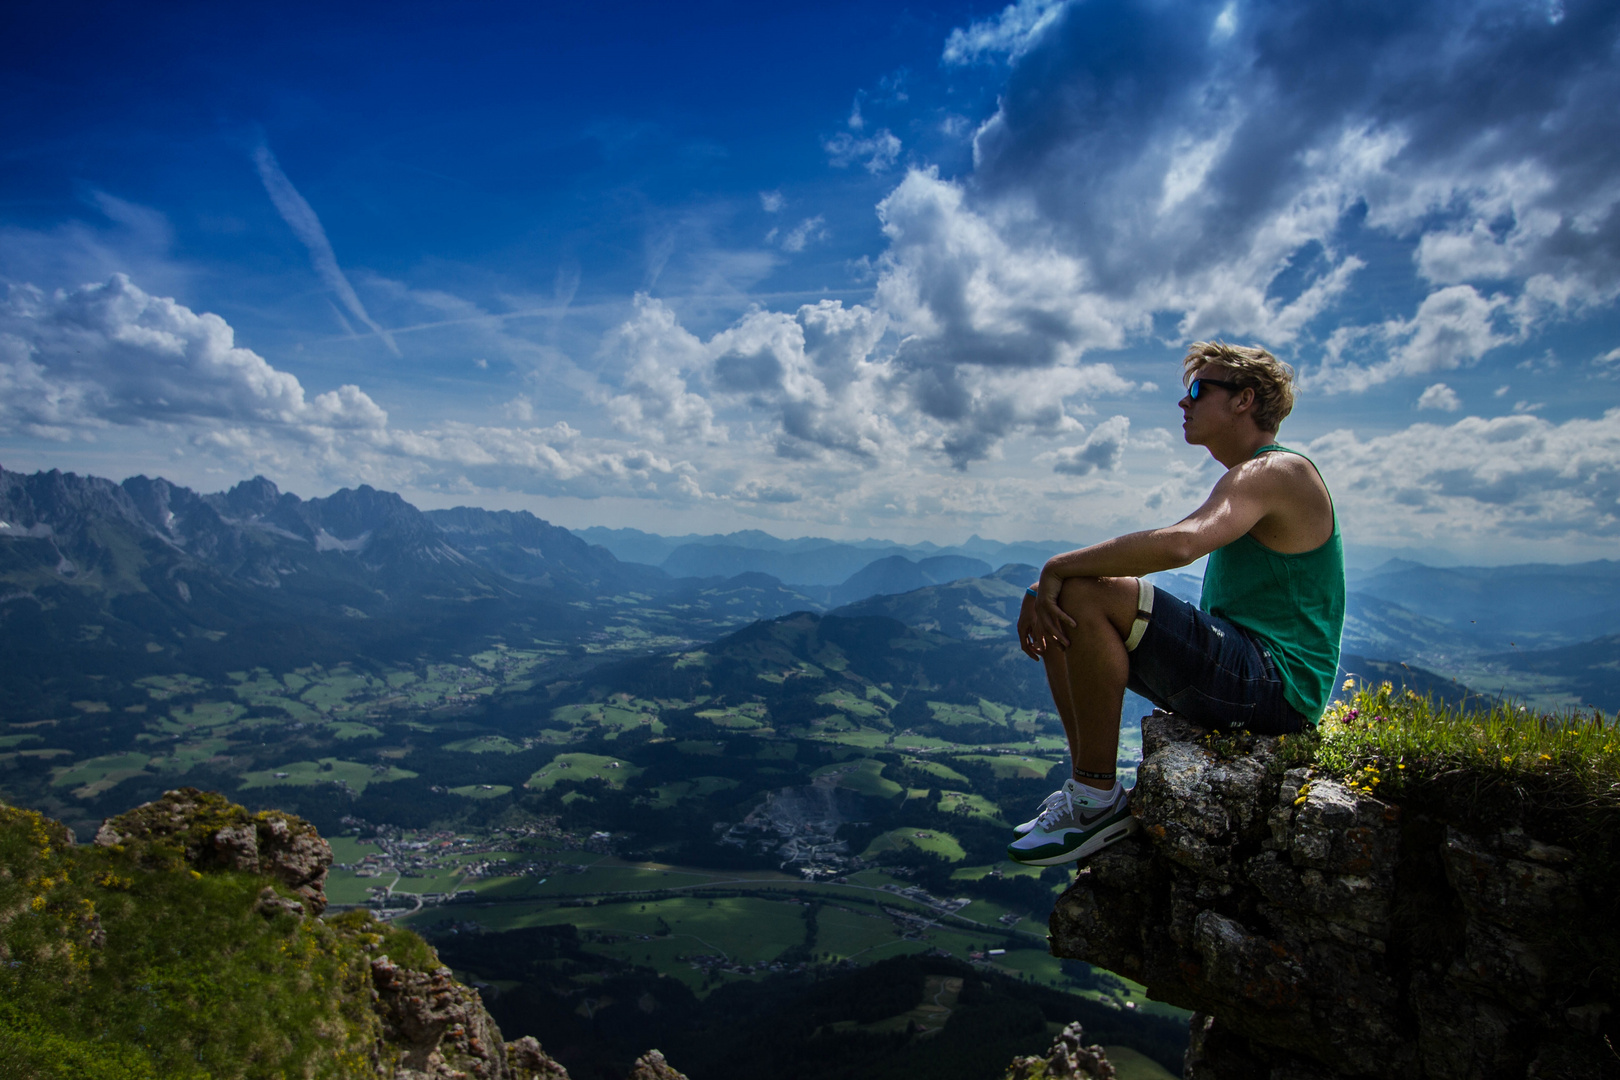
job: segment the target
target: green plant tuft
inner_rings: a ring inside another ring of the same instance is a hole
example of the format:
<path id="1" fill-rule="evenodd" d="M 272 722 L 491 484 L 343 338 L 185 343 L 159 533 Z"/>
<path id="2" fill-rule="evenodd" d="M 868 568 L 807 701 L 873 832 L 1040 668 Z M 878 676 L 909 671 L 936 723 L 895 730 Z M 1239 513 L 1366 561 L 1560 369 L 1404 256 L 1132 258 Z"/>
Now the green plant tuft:
<path id="1" fill-rule="evenodd" d="M 1523 706 L 1501 701 L 1474 708 L 1447 706 L 1408 690 L 1397 694 L 1390 683 L 1356 684 L 1347 680 L 1344 689 L 1350 693 L 1325 714 L 1314 739 L 1295 737 L 1295 756 L 1305 751 L 1318 768 L 1362 790 L 1394 794 L 1448 777 L 1466 776 L 1482 791 L 1504 788 L 1532 790 L 1562 806 L 1586 805 L 1593 809 L 1620 808 L 1620 734 L 1601 712 L 1557 716 L 1533 713 Z"/>

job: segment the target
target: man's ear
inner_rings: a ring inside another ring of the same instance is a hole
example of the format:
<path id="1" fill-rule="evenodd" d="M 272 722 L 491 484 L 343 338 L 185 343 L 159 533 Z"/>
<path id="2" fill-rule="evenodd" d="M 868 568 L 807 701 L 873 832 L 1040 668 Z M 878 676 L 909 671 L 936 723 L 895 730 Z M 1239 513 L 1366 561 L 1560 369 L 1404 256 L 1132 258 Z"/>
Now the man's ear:
<path id="1" fill-rule="evenodd" d="M 1241 413 L 1250 411 L 1257 401 L 1257 394 L 1253 387 L 1243 387 L 1236 396 L 1233 405 L 1235 411 Z"/>

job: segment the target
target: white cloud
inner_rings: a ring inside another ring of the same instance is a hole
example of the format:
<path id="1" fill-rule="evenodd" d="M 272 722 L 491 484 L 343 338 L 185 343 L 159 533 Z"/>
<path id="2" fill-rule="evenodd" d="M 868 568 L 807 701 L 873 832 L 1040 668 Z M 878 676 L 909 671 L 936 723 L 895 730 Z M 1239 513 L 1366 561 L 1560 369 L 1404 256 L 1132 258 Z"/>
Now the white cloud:
<path id="1" fill-rule="evenodd" d="M 865 460 L 892 452 L 898 435 L 887 415 L 891 397 L 888 364 L 873 357 L 874 348 L 887 327 L 881 314 L 860 305 L 848 309 L 836 300 L 800 307 L 797 313 L 754 312 L 711 339 L 707 346 L 712 362 L 709 378 L 719 397 L 771 417 L 771 438 L 777 455 L 800 459 L 819 459 L 825 451 L 837 451 Z"/>
<path id="2" fill-rule="evenodd" d="M 0 423 L 11 429 L 64 437 L 112 425 L 135 425 L 167 421 L 267 424 L 297 430 L 320 428 L 382 428 L 388 415 L 357 387 L 347 386 L 309 398 L 297 378 L 273 367 L 259 355 L 235 344 L 232 328 L 216 315 L 198 314 L 168 298 L 150 296 L 119 274 L 104 283 L 48 295 L 32 286 L 13 287 L 0 311 L 0 377 L 7 391 L 0 399 Z"/>
<path id="3" fill-rule="evenodd" d="M 1001 11 L 999 16 L 953 30 L 947 40 L 943 55 L 944 62 L 952 64 L 968 63 L 989 55 L 1006 55 L 1016 60 L 1051 23 L 1066 0 L 1018 0 Z"/>
<path id="4" fill-rule="evenodd" d="M 1024 237 L 1013 220 L 993 220 L 969 208 L 963 188 L 928 172 L 913 171 L 878 207 L 890 246 L 882 258 L 876 299 L 901 335 L 895 359 L 898 381 L 924 416 L 944 426 L 932 444 L 958 468 L 992 455 L 1002 438 L 1024 429 L 1059 431 L 1071 425 L 1063 402 L 1077 393 L 1124 393 L 1134 386 L 1107 365 L 1080 365 L 1085 350 L 1121 346 L 1130 314 L 1125 307 L 1092 289 L 1087 263 L 1053 246 L 1044 230 L 1034 228 Z M 1135 328 L 1146 329 L 1148 324 L 1137 317 Z"/>
<path id="5" fill-rule="evenodd" d="M 566 423 L 534 427 L 532 402 L 519 395 L 502 410 L 515 427 L 450 422 L 419 430 L 393 427 L 386 411 L 354 384 L 311 395 L 296 377 L 235 343 L 233 329 L 217 315 L 195 312 L 171 299 L 151 296 L 119 274 L 104 284 L 48 294 L 31 286 L 12 286 L 0 310 L 0 431 L 56 440 L 110 439 L 122 433 L 147 431 L 171 447 L 178 438 L 244 470 L 294 468 L 297 461 L 344 482 L 402 483 L 457 476 L 473 478 L 484 486 L 589 497 L 612 493 L 682 499 L 702 496 L 693 465 L 638 445 L 587 439 Z"/>
<path id="6" fill-rule="evenodd" d="M 674 313 L 660 301 L 639 293 L 635 299 L 635 315 L 610 334 L 603 349 L 609 359 L 624 368 L 620 393 L 608 400 L 608 407 L 620 429 L 659 442 L 671 440 L 724 441 L 728 433 L 715 425 L 713 411 L 706 399 L 689 388 L 687 379 L 704 368 L 709 360 L 701 342 L 678 324 Z"/>
<path id="7" fill-rule="evenodd" d="M 1425 297 L 1413 319 L 1394 319 L 1375 327 L 1348 327 L 1337 330 L 1328 343 L 1328 358 L 1320 371 L 1310 379 L 1311 385 L 1328 391 L 1343 390 L 1360 391 L 1400 376 L 1429 373 L 1472 365 L 1491 350 L 1516 340 L 1513 334 L 1498 333 L 1496 319 L 1507 305 L 1505 296 L 1483 297 L 1470 285 L 1454 285 L 1437 290 Z M 1344 359 L 1347 354 L 1360 351 L 1388 357 L 1375 363 L 1360 364 Z"/>
<path id="8" fill-rule="evenodd" d="M 1620 13 L 1587 9 L 1586 20 L 1550 20 L 1533 8 L 1481 1 L 1381 20 L 1329 6 L 1256 8 L 1215 0 L 1170 6 L 1023 1 L 949 36 L 947 63 L 1006 55 L 1012 63 L 996 112 L 977 129 L 974 173 L 962 182 L 958 218 L 973 217 L 1010 249 L 1074 270 L 1068 306 L 1032 298 L 1029 311 L 1062 323 L 1070 309 L 1099 311 L 1114 333 L 1138 338 L 1151 320 L 1174 319 L 1181 338 L 1220 336 L 1295 347 L 1296 362 L 1327 361 L 1314 380 L 1323 389 L 1364 390 L 1392 379 L 1474 365 L 1500 345 L 1528 341 L 1549 322 L 1611 310 L 1620 292 L 1620 119 L 1611 106 L 1620 91 L 1620 68 L 1612 54 Z M 1358 326 L 1358 277 L 1377 259 L 1379 280 L 1388 282 L 1390 251 L 1407 251 L 1426 292 L 1411 295 L 1409 312 Z M 963 249 L 954 230 L 937 229 L 928 256 L 914 250 L 893 260 L 972 266 L 985 246 Z M 938 303 L 975 307 L 980 294 L 960 287 L 971 275 L 942 270 Z M 945 321 L 924 298 L 906 322 Z M 992 329 L 986 336 L 1015 351 L 1023 340 Z M 1336 334 L 1324 318 L 1349 308 Z"/>
<path id="9" fill-rule="evenodd" d="M 396 357 L 401 355 L 393 337 L 370 316 L 338 263 L 334 250 L 316 213 L 286 176 L 268 147 L 261 145 L 255 150 L 254 160 L 264 186 L 278 212 L 308 250 L 314 269 L 323 282 L 336 293 L 346 309 L 376 335 Z"/>
<path id="10" fill-rule="evenodd" d="M 1426 388 L 1417 400 L 1417 408 L 1421 410 L 1435 409 L 1444 411 L 1453 412 L 1461 410 L 1461 402 L 1454 390 L 1444 383 L 1436 383 Z"/>
<path id="11" fill-rule="evenodd" d="M 1613 365 L 1620 364 L 1620 346 L 1594 357 L 1593 363 L 1601 365 Z"/>
<path id="12" fill-rule="evenodd" d="M 1128 438 L 1130 423 L 1125 416 L 1113 416 L 1097 425 L 1083 443 L 1042 456 L 1042 460 L 1051 460 L 1053 471 L 1061 474 L 1085 476 L 1095 472 L 1110 472 L 1118 469 L 1123 459 Z"/>
<path id="13" fill-rule="evenodd" d="M 845 168 L 864 159 L 864 166 L 868 172 L 875 174 L 885 171 L 896 163 L 902 148 L 901 140 L 884 127 L 868 138 L 859 138 L 845 131 L 823 141 L 823 146 L 829 157 L 830 163 L 836 167 Z"/>
<path id="14" fill-rule="evenodd" d="M 1448 426 L 1419 424 L 1391 434 L 1363 440 L 1350 431 L 1337 431 L 1311 441 L 1308 448 L 1335 494 L 1347 534 L 1362 543 L 1410 543 L 1438 540 L 1453 548 L 1492 540 L 1495 534 L 1543 540 L 1620 534 L 1620 407 L 1599 417 L 1555 423 L 1525 414 L 1489 419 L 1468 417 Z"/>
<path id="15" fill-rule="evenodd" d="M 764 191 L 759 193 L 762 208 L 765 212 L 774 214 L 779 212 L 785 204 L 784 195 L 778 190 Z"/>
<path id="16" fill-rule="evenodd" d="M 804 220 L 785 235 L 780 242 L 783 250 L 792 253 L 802 252 L 810 243 L 825 239 L 828 235 L 824 217 L 819 215 Z"/>

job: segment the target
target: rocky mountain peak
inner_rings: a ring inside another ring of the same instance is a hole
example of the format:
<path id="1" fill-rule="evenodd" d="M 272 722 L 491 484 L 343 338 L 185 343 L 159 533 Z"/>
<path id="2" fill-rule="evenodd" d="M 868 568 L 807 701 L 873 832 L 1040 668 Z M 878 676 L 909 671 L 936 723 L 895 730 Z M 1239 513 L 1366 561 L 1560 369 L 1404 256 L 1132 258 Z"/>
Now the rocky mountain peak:
<path id="1" fill-rule="evenodd" d="M 263 517 L 271 514 L 283 495 L 275 483 L 261 475 L 256 475 L 251 479 L 240 482 L 218 497 L 230 516 L 238 518 L 251 519 Z"/>

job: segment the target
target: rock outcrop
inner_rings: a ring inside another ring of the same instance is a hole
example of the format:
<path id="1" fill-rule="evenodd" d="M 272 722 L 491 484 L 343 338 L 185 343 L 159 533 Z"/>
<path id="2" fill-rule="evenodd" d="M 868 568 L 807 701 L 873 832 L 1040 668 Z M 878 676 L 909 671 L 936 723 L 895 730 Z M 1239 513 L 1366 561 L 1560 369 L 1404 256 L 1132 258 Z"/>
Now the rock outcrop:
<path id="1" fill-rule="evenodd" d="M 363 911 L 351 911 L 319 924 L 331 940 L 328 948 L 354 956 L 360 974 L 357 1038 L 372 1043 L 365 1057 L 378 1080 L 570 1080 L 566 1068 L 549 1056 L 532 1036 L 507 1043 L 475 990 L 458 982 L 429 946 L 413 934 L 380 924 Z M 333 857 L 329 845 L 307 821 L 280 811 L 250 812 L 217 794 L 189 788 L 167 792 L 159 799 L 106 821 L 94 841 L 153 871 L 242 872 L 272 880 L 257 891 L 252 909 L 267 918 L 316 919 L 326 907 L 323 885 Z M 635 1062 L 628 1080 L 687 1080 L 653 1049 Z M 410 954 L 385 955 L 390 940 Z M 369 987 L 363 978 L 369 963 Z"/>
<path id="2" fill-rule="evenodd" d="M 378 1071 L 394 1080 L 567 1080 L 567 1071 L 543 1052 L 531 1036 L 521 1046 L 506 1044 L 497 1025 L 485 1009 L 477 992 L 455 981 L 449 969 L 443 967 L 427 972 L 412 970 L 381 956 L 372 961 L 371 972 L 387 1055 L 395 1058 L 390 1066 Z"/>
<path id="3" fill-rule="evenodd" d="M 311 915 L 321 915 L 326 905 L 324 882 L 333 860 L 330 845 L 304 819 L 275 810 L 252 813 L 215 793 L 186 788 L 167 792 L 159 799 L 107 820 L 96 833 L 95 844 L 105 847 L 140 845 L 144 861 L 155 864 L 181 860 L 200 870 L 227 869 L 270 876 L 294 892 L 309 906 Z"/>
<path id="4" fill-rule="evenodd" d="M 1069 1024 L 1059 1033 L 1045 1057 L 1031 1055 L 1014 1059 L 1002 1080 L 1115 1080 L 1116 1074 L 1101 1045 L 1085 1045 L 1082 1026 L 1078 1021 Z"/>
<path id="5" fill-rule="evenodd" d="M 1058 902 L 1050 924 L 1053 954 L 1089 962 L 1142 983 L 1159 999 L 1195 1011 L 1185 1074 L 1190 1080 L 1316 1080 L 1383 1077 L 1483 1080 L 1496 1077 L 1620 1077 L 1613 998 L 1619 974 L 1604 962 L 1620 932 L 1602 918 L 1609 905 L 1578 853 L 1511 821 L 1489 824 L 1393 804 L 1367 789 L 1283 766 L 1276 740 L 1257 737 L 1219 740 L 1173 716 L 1158 714 L 1144 721 L 1144 758 L 1133 799 L 1142 834 L 1092 858 Z"/>

